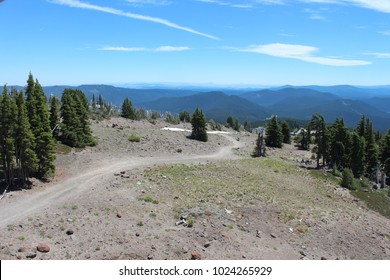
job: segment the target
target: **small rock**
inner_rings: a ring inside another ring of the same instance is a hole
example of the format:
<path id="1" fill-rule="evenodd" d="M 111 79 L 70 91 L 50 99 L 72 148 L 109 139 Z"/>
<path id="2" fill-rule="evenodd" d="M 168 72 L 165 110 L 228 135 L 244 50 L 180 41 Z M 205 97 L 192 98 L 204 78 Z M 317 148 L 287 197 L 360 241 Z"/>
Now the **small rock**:
<path id="1" fill-rule="evenodd" d="M 273 238 L 277 238 L 274 234 L 270 234 L 271 237 Z"/>
<path id="2" fill-rule="evenodd" d="M 122 175 L 126 173 L 126 171 L 121 171 L 120 174 L 122 174 Z"/>
<path id="3" fill-rule="evenodd" d="M 205 243 L 204 246 L 206 248 L 210 247 L 211 245 L 211 243 Z"/>
<path id="4" fill-rule="evenodd" d="M 191 253 L 191 260 L 201 260 L 202 258 L 200 253 L 196 251 L 195 251 Z"/>
<path id="5" fill-rule="evenodd" d="M 37 253 L 35 252 L 31 252 L 27 254 L 26 253 L 26 258 L 32 259 L 36 257 L 37 255 Z"/>
<path id="6" fill-rule="evenodd" d="M 122 217 L 121 213 L 117 213 L 116 217 L 118 218 L 122 218 Z"/>
<path id="7" fill-rule="evenodd" d="M 67 230 L 66 233 L 68 235 L 73 235 L 74 233 L 74 231 L 72 230 Z"/>
<path id="8" fill-rule="evenodd" d="M 299 253 L 303 256 L 307 256 L 305 252 L 303 251 L 299 251 Z"/>
<path id="9" fill-rule="evenodd" d="M 327 260 L 327 258 L 325 257 L 321 257 L 321 260 Z"/>
<path id="10" fill-rule="evenodd" d="M 20 253 L 25 252 L 26 252 L 26 248 L 22 247 L 18 249 L 18 252 L 22 252 Z"/>
<path id="11" fill-rule="evenodd" d="M 69 222 L 73 222 L 73 219 L 69 218 L 66 220 Z"/>
<path id="12" fill-rule="evenodd" d="M 155 257 L 151 254 L 149 254 L 147 257 L 148 260 L 151 260 Z"/>
<path id="13" fill-rule="evenodd" d="M 16 256 L 17 254 L 17 252 L 15 251 L 10 251 L 10 255 L 12 256 Z"/>
<path id="14" fill-rule="evenodd" d="M 19 260 L 23 259 L 22 258 L 22 256 L 18 255 L 16 258 Z"/>
<path id="15" fill-rule="evenodd" d="M 42 253 L 48 253 L 50 251 L 50 247 L 46 244 L 44 243 L 40 243 L 39 245 L 38 243 L 37 250 L 38 251 Z"/>
<path id="16" fill-rule="evenodd" d="M 187 247 L 183 247 L 182 250 L 184 254 L 188 253 L 189 249 Z"/>
<path id="17" fill-rule="evenodd" d="M 245 259 L 247 258 L 246 255 L 243 255 L 242 258 Z"/>
<path id="18" fill-rule="evenodd" d="M 134 234 L 138 237 L 141 235 L 138 233 Z"/>

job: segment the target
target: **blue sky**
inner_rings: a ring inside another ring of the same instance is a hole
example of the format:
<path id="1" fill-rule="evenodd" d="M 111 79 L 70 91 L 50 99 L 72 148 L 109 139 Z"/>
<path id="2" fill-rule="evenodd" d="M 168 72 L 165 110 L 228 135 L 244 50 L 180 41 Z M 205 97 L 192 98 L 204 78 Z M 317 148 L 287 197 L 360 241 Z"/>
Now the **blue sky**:
<path id="1" fill-rule="evenodd" d="M 30 71 L 45 85 L 73 85 L 99 83 L 110 84 L 154 83 L 176 83 L 248 86 L 262 85 L 269 86 L 289 84 L 296 85 L 332 85 L 341 84 L 364 85 L 390 85 L 390 0 L 185 0 L 2 0 L 0 4 L 0 33 L 2 40 L 0 47 L 0 83 L 24 85 Z"/>

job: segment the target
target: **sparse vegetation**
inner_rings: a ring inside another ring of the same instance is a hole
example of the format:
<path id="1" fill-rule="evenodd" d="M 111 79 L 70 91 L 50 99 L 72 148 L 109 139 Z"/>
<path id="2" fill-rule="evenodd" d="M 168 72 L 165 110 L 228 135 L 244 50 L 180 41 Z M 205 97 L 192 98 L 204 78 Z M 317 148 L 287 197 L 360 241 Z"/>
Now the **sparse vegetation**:
<path id="1" fill-rule="evenodd" d="M 135 142 L 137 143 L 141 141 L 141 137 L 137 135 L 133 134 L 129 136 L 128 140 L 131 142 Z"/>

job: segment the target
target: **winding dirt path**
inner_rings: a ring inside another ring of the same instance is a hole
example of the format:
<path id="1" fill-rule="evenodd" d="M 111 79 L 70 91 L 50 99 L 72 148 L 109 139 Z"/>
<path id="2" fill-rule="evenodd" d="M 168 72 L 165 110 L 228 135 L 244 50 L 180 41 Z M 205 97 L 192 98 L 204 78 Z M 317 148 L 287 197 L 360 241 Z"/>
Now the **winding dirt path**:
<path id="1" fill-rule="evenodd" d="M 222 147 L 218 152 L 206 155 L 194 155 L 188 156 L 182 155 L 178 155 L 167 157 L 158 156 L 146 158 L 137 157 L 133 157 L 126 159 L 111 159 L 108 161 L 100 162 L 100 165 L 94 169 L 88 170 L 73 177 L 67 179 L 44 190 L 34 193 L 27 197 L 19 199 L 14 202 L 5 204 L 0 204 L 0 226 L 12 223 L 27 216 L 54 205 L 59 205 L 70 198 L 76 196 L 80 196 L 90 189 L 91 186 L 100 181 L 102 177 L 113 174 L 122 170 L 128 170 L 136 168 L 145 168 L 157 165 L 168 164 L 182 164 L 198 162 L 216 161 L 226 159 L 232 159 L 236 157 L 231 149 L 241 148 L 244 144 L 238 141 L 231 136 L 224 134 L 222 136 L 230 140 L 231 145 Z"/>

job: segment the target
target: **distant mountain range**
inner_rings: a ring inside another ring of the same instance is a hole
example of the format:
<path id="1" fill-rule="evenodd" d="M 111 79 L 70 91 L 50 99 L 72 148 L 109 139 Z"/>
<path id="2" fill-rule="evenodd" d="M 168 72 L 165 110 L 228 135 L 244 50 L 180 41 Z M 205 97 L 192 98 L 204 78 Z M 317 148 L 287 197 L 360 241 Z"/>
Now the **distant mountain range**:
<path id="1" fill-rule="evenodd" d="M 65 88 L 76 88 L 82 90 L 91 101 L 93 93 L 97 96 L 102 95 L 105 100 L 116 105 L 120 106 L 126 97 L 130 99 L 135 107 L 141 107 L 162 112 L 171 112 L 176 114 L 184 110 L 191 112 L 197 107 L 202 108 L 208 118 L 224 123 L 229 114 L 242 122 L 246 120 L 250 122 L 264 120 L 272 115 L 277 115 L 284 118 L 304 120 L 309 120 L 314 113 L 321 113 L 328 122 L 332 122 L 337 118 L 343 118 L 349 127 L 354 127 L 363 114 L 373 121 L 375 128 L 381 131 L 385 131 L 390 128 L 390 86 L 370 87 L 356 87 L 347 85 L 335 86 L 286 86 L 258 90 L 252 89 L 245 89 L 223 88 L 216 90 L 212 88 L 203 88 L 190 87 L 177 89 L 173 88 L 167 89 L 154 88 L 136 89 L 103 85 L 82 85 L 77 87 L 63 86 L 51 86 L 43 88 L 47 96 L 53 95 L 60 96 Z"/>

